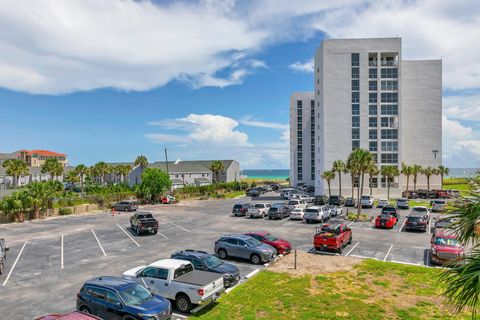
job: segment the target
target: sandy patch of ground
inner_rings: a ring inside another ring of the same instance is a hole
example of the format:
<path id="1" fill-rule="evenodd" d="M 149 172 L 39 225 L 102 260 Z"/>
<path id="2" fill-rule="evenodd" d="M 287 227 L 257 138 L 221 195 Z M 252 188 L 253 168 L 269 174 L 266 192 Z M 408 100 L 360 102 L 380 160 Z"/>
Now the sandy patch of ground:
<path id="1" fill-rule="evenodd" d="M 286 273 L 293 275 L 317 274 L 330 273 L 341 271 L 350 271 L 354 266 L 362 261 L 362 259 L 351 257 L 320 255 L 297 251 L 297 268 L 294 270 L 294 254 L 293 252 L 280 259 L 267 268 L 269 271 Z"/>

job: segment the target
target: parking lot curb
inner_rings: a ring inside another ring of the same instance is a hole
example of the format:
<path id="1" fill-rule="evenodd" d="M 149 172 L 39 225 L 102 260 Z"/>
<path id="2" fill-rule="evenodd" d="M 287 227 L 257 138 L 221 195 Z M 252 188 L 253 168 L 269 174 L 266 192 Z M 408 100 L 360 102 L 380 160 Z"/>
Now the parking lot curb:
<path id="1" fill-rule="evenodd" d="M 255 269 L 255 270 L 251 272 L 247 275 L 246 274 L 245 279 L 249 279 L 261 271 L 261 269 Z"/>

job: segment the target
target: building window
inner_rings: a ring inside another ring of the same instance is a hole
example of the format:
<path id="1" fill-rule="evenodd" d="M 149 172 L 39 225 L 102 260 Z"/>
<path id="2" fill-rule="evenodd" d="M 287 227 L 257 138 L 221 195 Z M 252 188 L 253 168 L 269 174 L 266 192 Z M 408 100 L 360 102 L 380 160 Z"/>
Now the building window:
<path id="1" fill-rule="evenodd" d="M 369 105 L 369 115 L 377 115 L 377 105 Z"/>
<path id="2" fill-rule="evenodd" d="M 356 140 L 353 140 L 352 143 L 352 151 L 360 148 L 360 141 Z"/>
<path id="3" fill-rule="evenodd" d="M 352 79 L 359 79 L 360 77 L 360 69 L 357 67 L 355 67 L 351 69 Z"/>
<path id="4" fill-rule="evenodd" d="M 382 68 L 381 71 L 381 78 L 398 78 L 398 69 L 396 68 Z"/>
<path id="5" fill-rule="evenodd" d="M 377 130 L 375 129 L 370 129 L 369 132 L 369 139 L 374 140 L 378 139 L 377 138 Z"/>
<path id="6" fill-rule="evenodd" d="M 377 70 L 376 68 L 373 68 L 369 69 L 369 79 L 377 79 Z"/>
<path id="7" fill-rule="evenodd" d="M 302 138 L 302 132 L 300 131 L 297 132 L 297 137 L 300 138 Z"/>
<path id="8" fill-rule="evenodd" d="M 381 96 L 381 102 L 384 103 L 389 103 L 389 102 L 393 103 L 397 103 L 398 101 L 398 93 L 396 92 L 391 92 L 383 93 L 382 91 Z"/>
<path id="9" fill-rule="evenodd" d="M 352 80 L 352 90 L 356 91 L 360 90 L 360 82 L 357 78 L 356 80 Z"/>
<path id="10" fill-rule="evenodd" d="M 374 128 L 372 127 L 377 127 L 377 118 L 375 117 L 370 117 L 369 120 L 369 127 Z"/>
<path id="11" fill-rule="evenodd" d="M 382 129 L 381 132 L 381 139 L 398 139 L 398 130 L 396 129 Z"/>
<path id="12" fill-rule="evenodd" d="M 360 101 L 359 92 L 352 92 L 352 103 L 359 103 Z"/>
<path id="13" fill-rule="evenodd" d="M 297 108 L 302 108 L 302 101 L 301 100 L 297 100 Z"/>
<path id="14" fill-rule="evenodd" d="M 351 56 L 351 60 L 352 66 L 359 66 L 359 59 L 360 61 L 359 53 L 352 53 Z"/>
<path id="15" fill-rule="evenodd" d="M 358 104 L 352 104 L 352 115 L 359 115 L 360 113 L 360 105 Z"/>
<path id="16" fill-rule="evenodd" d="M 297 125 L 297 130 L 302 130 L 302 125 L 303 124 L 299 123 Z"/>
<path id="17" fill-rule="evenodd" d="M 298 123 L 302 123 L 302 116 L 300 113 L 297 117 L 297 121 Z"/>
<path id="18" fill-rule="evenodd" d="M 360 129 L 358 128 L 352 128 L 352 140 L 359 140 L 360 138 Z"/>
<path id="19" fill-rule="evenodd" d="M 381 83 L 381 90 L 390 91 L 394 90 L 398 90 L 398 81 L 396 80 L 382 80 Z"/>
<path id="20" fill-rule="evenodd" d="M 360 126 L 360 117 L 358 116 L 352 116 L 352 127 L 357 128 L 361 127 Z"/>
<path id="21" fill-rule="evenodd" d="M 375 141 L 370 141 L 369 144 L 369 151 L 370 151 L 373 152 L 371 151 L 376 152 L 377 150 L 377 142 Z"/>
<path id="22" fill-rule="evenodd" d="M 391 128 L 395 128 L 395 119 L 392 117 L 382 117 L 381 120 L 381 127 Z"/>
<path id="23" fill-rule="evenodd" d="M 377 101 L 377 93 L 375 92 L 371 93 L 369 93 L 369 103 L 376 103 Z"/>
<path id="24" fill-rule="evenodd" d="M 302 152 L 303 150 L 302 151 L 303 146 L 301 145 L 299 145 L 298 148 L 298 152 Z"/>
<path id="25" fill-rule="evenodd" d="M 381 105 L 381 115 L 398 115 L 398 105 L 394 104 L 390 105 Z"/>
<path id="26" fill-rule="evenodd" d="M 398 142 L 396 141 L 382 141 L 381 144 L 381 151 L 390 152 L 397 152 L 398 150 Z"/>
<path id="27" fill-rule="evenodd" d="M 375 80 L 373 81 L 369 81 L 369 90 L 372 91 L 377 91 L 377 81 Z"/>
<path id="28" fill-rule="evenodd" d="M 303 176 L 302 173 L 298 173 L 298 180 L 303 180 Z"/>
<path id="29" fill-rule="evenodd" d="M 384 164 L 394 164 L 398 163 L 398 154 L 394 153 L 389 153 L 385 154 L 381 154 L 381 163 Z"/>

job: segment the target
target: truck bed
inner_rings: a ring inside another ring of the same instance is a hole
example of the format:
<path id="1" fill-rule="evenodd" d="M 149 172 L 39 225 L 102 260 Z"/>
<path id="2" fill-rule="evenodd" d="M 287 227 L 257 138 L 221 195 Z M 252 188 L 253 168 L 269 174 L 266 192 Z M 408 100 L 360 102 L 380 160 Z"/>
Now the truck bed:
<path id="1" fill-rule="evenodd" d="M 202 287 L 218 279 L 223 277 L 221 274 L 217 273 L 202 271 L 195 270 L 195 271 L 185 274 L 173 280 L 173 281 L 183 283 L 194 285 Z"/>

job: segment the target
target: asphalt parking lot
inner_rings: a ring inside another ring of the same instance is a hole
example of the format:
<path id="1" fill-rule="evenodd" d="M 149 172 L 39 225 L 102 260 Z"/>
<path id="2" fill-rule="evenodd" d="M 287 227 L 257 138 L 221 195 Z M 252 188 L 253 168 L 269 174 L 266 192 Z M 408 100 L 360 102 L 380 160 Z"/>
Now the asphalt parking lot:
<path id="1" fill-rule="evenodd" d="M 5 274 L 0 275 L 0 312 L 2 319 L 30 319 L 49 313 L 63 313 L 75 309 L 76 294 L 85 280 L 102 275 L 118 275 L 135 266 L 148 264 L 156 260 L 170 257 L 171 252 L 184 249 L 196 249 L 213 252 L 214 241 L 226 233 L 241 233 L 251 231 L 268 231 L 291 242 L 297 250 L 314 252 L 312 242 L 316 225 L 288 220 L 253 219 L 231 216 L 231 210 L 234 203 L 251 200 L 249 198 L 226 200 L 185 201 L 175 205 L 144 206 L 142 210 L 151 212 L 159 221 L 159 231 L 157 235 L 146 235 L 138 236 L 130 231 L 128 219 L 132 213 L 123 213 L 113 216 L 108 213 L 61 217 L 18 224 L 0 225 L 0 237 L 5 238 L 9 249 Z M 348 222 L 340 216 L 331 220 L 346 223 L 353 231 L 353 243 L 344 249 L 342 255 L 417 265 L 429 265 L 428 256 L 430 233 L 403 232 L 402 225 L 409 210 L 401 210 L 402 220 L 391 230 L 376 230 L 371 222 Z M 239 267 L 243 277 L 262 267 L 251 264 L 247 261 L 230 261 Z M 375 217 L 379 209 L 365 209 L 364 213 Z M 185 315 L 176 314 L 174 319 L 183 319 Z M 270 195 L 269 200 L 274 201 L 276 195 Z"/>

